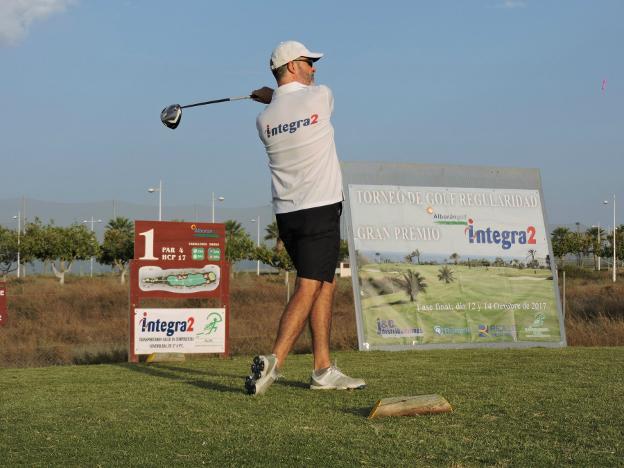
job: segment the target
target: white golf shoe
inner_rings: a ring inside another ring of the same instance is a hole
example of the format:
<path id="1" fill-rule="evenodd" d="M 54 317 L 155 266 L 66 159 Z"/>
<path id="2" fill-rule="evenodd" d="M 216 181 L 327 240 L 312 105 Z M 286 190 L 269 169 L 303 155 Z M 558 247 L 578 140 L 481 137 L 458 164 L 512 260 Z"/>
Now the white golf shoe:
<path id="1" fill-rule="evenodd" d="M 245 388 L 248 394 L 253 395 L 260 395 L 266 392 L 266 391 L 271 384 L 279 378 L 277 371 L 278 358 L 274 355 L 259 355 L 254 358 L 251 367 L 251 374 L 246 379 L 245 384 Z"/>
<path id="2" fill-rule="evenodd" d="M 363 389 L 366 385 L 365 381 L 361 379 L 352 378 L 346 375 L 334 365 L 333 365 L 319 374 L 315 372 L 312 373 L 311 378 L 310 389 L 315 390 L 342 390 Z"/>

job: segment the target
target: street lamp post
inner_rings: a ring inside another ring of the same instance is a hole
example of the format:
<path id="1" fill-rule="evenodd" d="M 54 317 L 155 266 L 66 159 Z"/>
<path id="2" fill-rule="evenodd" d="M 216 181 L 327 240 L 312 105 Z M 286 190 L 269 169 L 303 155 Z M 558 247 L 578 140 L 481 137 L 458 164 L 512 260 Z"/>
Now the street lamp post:
<path id="1" fill-rule="evenodd" d="M 616 245 L 617 232 L 616 223 L 616 203 L 615 192 L 613 195 L 613 277 L 612 275 L 613 282 L 616 282 L 617 260 L 616 253 L 617 250 Z"/>
<path id="2" fill-rule="evenodd" d="M 601 246 L 601 231 L 600 222 L 598 225 L 598 233 L 597 231 L 598 239 L 598 247 L 599 251 L 597 267 L 598 267 L 598 271 L 601 271 L 601 253 L 602 255 Z"/>
<path id="3" fill-rule="evenodd" d="M 159 194 L 159 215 L 158 220 L 162 222 L 162 180 L 160 180 L 159 183 L 159 187 L 157 188 L 152 187 L 148 188 L 148 192 L 151 193 L 158 192 Z"/>
<path id="4" fill-rule="evenodd" d="M 21 278 L 21 254 L 20 250 L 21 232 L 21 211 L 18 211 L 18 214 L 15 216 L 13 216 L 13 219 L 16 219 L 18 224 L 17 229 L 17 247 L 18 245 L 17 254 L 17 270 L 16 272 L 17 278 Z"/>
<path id="5" fill-rule="evenodd" d="M 617 269 L 616 260 L 617 260 L 616 253 L 616 236 L 617 232 L 616 223 L 616 198 L 614 192 L 613 197 L 613 228 L 612 232 L 613 238 L 612 244 L 613 250 L 613 259 L 612 278 L 612 282 L 616 282 Z M 604 200 L 603 204 L 608 205 L 608 200 Z"/>
<path id="6" fill-rule="evenodd" d="M 592 225 L 592 228 L 597 228 L 597 245 L 598 249 L 597 262 L 597 271 L 601 271 L 601 253 L 602 255 L 601 246 L 601 226 L 599 222 L 598 225 Z M 596 257 L 596 253 L 594 250 L 594 254 Z"/>
<path id="7" fill-rule="evenodd" d="M 95 220 L 93 216 L 92 216 L 90 221 L 88 220 L 83 220 L 83 223 L 90 223 L 91 225 L 91 232 L 94 232 L 94 223 L 100 223 L 104 222 L 101 219 Z M 93 268 L 94 258 L 95 257 L 91 256 L 90 261 L 90 276 L 92 279 L 93 275 Z"/>
<path id="8" fill-rule="evenodd" d="M 260 244 L 260 216 L 258 215 L 256 219 L 252 219 L 251 221 L 257 223 L 257 245 L 259 248 Z M 257 263 L 257 276 L 259 276 L 260 272 L 260 260 L 258 260 Z"/>
<path id="9" fill-rule="evenodd" d="M 216 193 L 212 192 L 212 223 L 216 222 L 215 221 L 215 194 Z M 225 199 L 224 197 L 220 196 L 216 198 L 219 201 L 224 201 Z"/>

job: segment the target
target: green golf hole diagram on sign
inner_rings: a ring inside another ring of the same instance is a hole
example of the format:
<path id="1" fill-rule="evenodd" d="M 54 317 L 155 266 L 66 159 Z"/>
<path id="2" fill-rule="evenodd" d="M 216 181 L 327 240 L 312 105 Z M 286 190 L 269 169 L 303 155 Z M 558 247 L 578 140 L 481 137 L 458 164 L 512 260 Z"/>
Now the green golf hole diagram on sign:
<path id="1" fill-rule="evenodd" d="M 216 265 L 207 265 L 200 269 L 162 269 L 159 267 L 151 266 L 141 267 L 139 271 L 139 286 L 142 291 L 153 291 L 158 290 L 169 291 L 179 293 L 191 293 L 203 290 L 209 291 L 214 290 L 218 286 L 220 275 L 220 268 Z"/>

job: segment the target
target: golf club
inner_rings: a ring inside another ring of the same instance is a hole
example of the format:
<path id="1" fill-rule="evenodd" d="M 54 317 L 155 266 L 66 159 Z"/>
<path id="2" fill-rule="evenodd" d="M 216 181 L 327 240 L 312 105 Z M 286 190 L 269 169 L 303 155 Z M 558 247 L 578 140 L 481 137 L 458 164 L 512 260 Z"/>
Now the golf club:
<path id="1" fill-rule="evenodd" d="M 181 106 L 178 104 L 169 105 L 161 111 L 161 120 L 164 125 L 171 129 L 175 129 L 179 124 L 181 119 L 182 113 L 181 109 L 205 105 L 238 100 L 248 99 L 252 96 L 240 96 L 238 97 L 232 97 L 208 101 Z"/>

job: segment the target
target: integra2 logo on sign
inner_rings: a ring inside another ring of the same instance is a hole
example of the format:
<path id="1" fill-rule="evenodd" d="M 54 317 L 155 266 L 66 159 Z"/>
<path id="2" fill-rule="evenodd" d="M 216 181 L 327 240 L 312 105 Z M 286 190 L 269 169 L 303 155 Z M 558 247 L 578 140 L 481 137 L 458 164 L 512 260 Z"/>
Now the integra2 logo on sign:
<path id="1" fill-rule="evenodd" d="M 537 229 L 533 226 L 528 226 L 525 231 L 507 230 L 497 230 L 490 227 L 482 229 L 475 229 L 474 223 L 474 219 L 468 219 L 468 227 L 464 229 L 468 237 L 469 243 L 474 244 L 496 244 L 501 245 L 502 249 L 506 250 L 510 249 L 513 245 L 536 244 L 535 234 Z"/>
<path id="2" fill-rule="evenodd" d="M 267 138 L 283 133 L 295 133 L 301 126 L 305 126 L 304 127 L 318 123 L 318 114 L 313 114 L 308 118 L 301 119 L 287 123 L 279 124 L 271 128 L 267 123 L 266 132 Z"/>
<path id="3" fill-rule="evenodd" d="M 189 317 L 186 321 L 167 321 L 158 319 L 156 320 L 148 320 L 147 316 L 147 312 L 145 312 L 142 319 L 140 320 L 139 325 L 143 333 L 147 332 L 158 333 L 166 333 L 166 336 L 173 336 L 174 333 L 179 332 L 193 332 L 195 320 L 193 317 Z"/>

